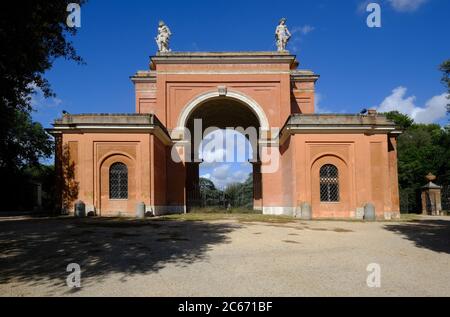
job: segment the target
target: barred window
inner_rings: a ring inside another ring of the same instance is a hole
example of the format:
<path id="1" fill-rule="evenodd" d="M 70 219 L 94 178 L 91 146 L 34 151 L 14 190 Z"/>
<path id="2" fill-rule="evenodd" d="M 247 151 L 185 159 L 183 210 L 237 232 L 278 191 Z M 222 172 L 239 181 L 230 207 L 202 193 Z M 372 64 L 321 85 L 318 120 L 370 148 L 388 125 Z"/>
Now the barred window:
<path id="1" fill-rule="evenodd" d="M 128 199 L 128 170 L 126 165 L 122 163 L 115 163 L 111 165 L 109 172 L 109 189 L 110 199 Z"/>
<path id="2" fill-rule="evenodd" d="M 329 164 L 321 167 L 320 172 L 320 196 L 321 202 L 339 202 L 339 173 L 337 167 L 333 165 Z"/>

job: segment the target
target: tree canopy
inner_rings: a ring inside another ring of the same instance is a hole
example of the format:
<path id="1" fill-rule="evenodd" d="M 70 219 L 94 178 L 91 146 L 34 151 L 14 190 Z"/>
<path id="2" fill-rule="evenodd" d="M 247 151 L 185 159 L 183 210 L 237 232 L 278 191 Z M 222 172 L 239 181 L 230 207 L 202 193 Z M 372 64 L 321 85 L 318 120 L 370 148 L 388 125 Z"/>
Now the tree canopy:
<path id="1" fill-rule="evenodd" d="M 34 92 L 41 90 L 46 98 L 55 95 L 45 75 L 57 58 L 64 58 L 82 64 L 82 59 L 77 54 L 70 37 L 76 34 L 77 29 L 69 27 L 66 22 L 68 16 L 67 7 L 68 3 L 77 3 L 81 5 L 86 1 L 62 0 L 49 1 L 43 0 L 13 2 L 3 5 L 0 11 L 0 111 L 0 178 L 5 179 L 23 179 L 26 175 L 24 169 L 30 166 L 36 166 L 41 159 L 50 157 L 54 151 L 51 137 L 46 133 L 41 124 L 33 122 L 31 115 L 33 109 L 31 101 Z M 8 205 L 5 201 L 17 201 L 17 193 L 25 185 L 22 181 L 11 183 L 2 182 L 2 187 L 0 191 L 5 198 L 2 208 Z"/>
<path id="2" fill-rule="evenodd" d="M 450 177 L 450 130 L 437 124 L 416 124 L 410 117 L 395 111 L 385 114 L 405 131 L 398 137 L 398 169 L 400 193 L 400 199 L 403 211 L 415 212 L 420 211 L 420 189 L 426 183 L 425 176 L 430 172 L 437 176 L 437 182 L 441 185 L 449 185 Z"/>
<path id="3" fill-rule="evenodd" d="M 37 162 L 41 157 L 50 156 L 51 140 L 49 136 L 46 137 L 41 125 L 32 122 L 30 114 L 32 110 L 31 99 L 32 94 L 38 89 L 42 91 L 46 97 L 55 96 L 45 76 L 45 72 L 51 68 L 56 58 L 65 58 L 79 63 L 83 60 L 78 56 L 69 36 L 75 35 L 77 28 L 71 28 L 66 24 L 68 4 L 75 1 L 60 0 L 54 1 L 37 0 L 15 2 L 4 5 L 0 11 L 0 41 L 1 45 L 0 64 L 0 168 L 16 169 L 28 164 Z M 85 1 L 78 1 L 81 5 Z"/>

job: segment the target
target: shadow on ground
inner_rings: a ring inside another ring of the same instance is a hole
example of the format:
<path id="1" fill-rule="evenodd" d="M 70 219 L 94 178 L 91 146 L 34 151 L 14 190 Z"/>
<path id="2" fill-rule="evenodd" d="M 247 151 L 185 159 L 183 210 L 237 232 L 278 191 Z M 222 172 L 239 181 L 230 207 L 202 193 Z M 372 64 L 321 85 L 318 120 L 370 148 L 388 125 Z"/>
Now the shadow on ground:
<path id="1" fill-rule="evenodd" d="M 418 220 L 400 224 L 390 225 L 386 225 L 385 229 L 398 234 L 415 243 L 416 246 L 420 248 L 425 248 L 437 252 L 446 253 L 450 253 L 450 220 L 444 220 L 440 219 L 432 220 Z"/>
<path id="2" fill-rule="evenodd" d="M 0 283 L 7 283 L 13 280 L 37 285 L 44 280 L 50 280 L 51 284 L 64 286 L 67 275 L 66 268 L 69 263 L 79 263 L 82 269 L 83 286 L 100 280 L 109 273 L 123 273 L 125 277 L 137 273 L 156 272 L 169 264 L 183 267 L 208 258 L 206 252 L 214 245 L 231 242 L 226 235 L 240 226 L 232 224 L 193 222 L 166 222 L 150 220 L 142 221 L 118 219 L 82 219 L 60 218 L 58 219 L 33 219 L 4 221 L 0 221 Z"/>

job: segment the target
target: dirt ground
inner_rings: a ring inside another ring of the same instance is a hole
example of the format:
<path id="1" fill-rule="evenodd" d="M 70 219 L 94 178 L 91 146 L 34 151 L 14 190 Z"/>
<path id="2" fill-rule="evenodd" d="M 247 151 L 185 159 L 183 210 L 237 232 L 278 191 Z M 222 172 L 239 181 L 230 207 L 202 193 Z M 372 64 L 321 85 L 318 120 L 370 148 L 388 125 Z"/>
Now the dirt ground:
<path id="1" fill-rule="evenodd" d="M 48 218 L 12 217 L 0 219 L 0 296 L 434 296 L 450 296 L 450 218 L 422 218 L 418 221 L 366 223 L 362 222 L 322 221 L 277 223 L 247 222 L 232 220 L 208 221 L 164 221 L 152 220 Z M 69 274 L 66 270 L 68 263 L 78 263 L 81 268 L 81 288 L 70 289 L 65 280 Z M 379 264 L 381 287 L 370 288 L 367 284 L 367 266 L 372 263 Z"/>

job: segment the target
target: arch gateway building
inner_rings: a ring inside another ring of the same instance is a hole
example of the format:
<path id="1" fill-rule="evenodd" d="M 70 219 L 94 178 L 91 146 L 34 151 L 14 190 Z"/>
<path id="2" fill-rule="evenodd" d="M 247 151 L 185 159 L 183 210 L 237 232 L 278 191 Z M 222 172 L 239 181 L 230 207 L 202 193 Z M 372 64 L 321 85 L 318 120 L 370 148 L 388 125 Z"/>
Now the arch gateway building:
<path id="1" fill-rule="evenodd" d="M 61 206 L 66 211 L 73 212 L 75 201 L 80 200 L 86 204 L 87 210 L 101 216 L 124 214 L 134 215 L 137 204 L 143 202 L 147 211 L 156 215 L 189 211 L 191 192 L 198 188 L 199 172 L 198 148 L 193 137 L 196 129 L 239 127 L 246 129 L 254 127 L 258 130 L 253 166 L 254 192 L 254 207 L 266 214 L 280 214 L 298 216 L 303 204 L 311 207 L 313 218 L 354 218 L 359 216 L 363 207 L 369 203 L 373 204 L 378 218 L 399 217 L 399 202 L 396 141 L 399 132 L 393 122 L 371 110 L 365 115 L 315 114 L 315 84 L 319 76 L 310 71 L 299 69 L 296 57 L 279 47 L 279 52 L 189 53 L 162 51 L 152 58 L 148 70 L 138 71 L 131 79 L 135 87 L 135 114 L 65 114 L 54 122 L 54 127 L 50 130 L 56 140 L 56 163 Z M 194 127 L 195 119 L 202 119 L 200 128 Z"/>

